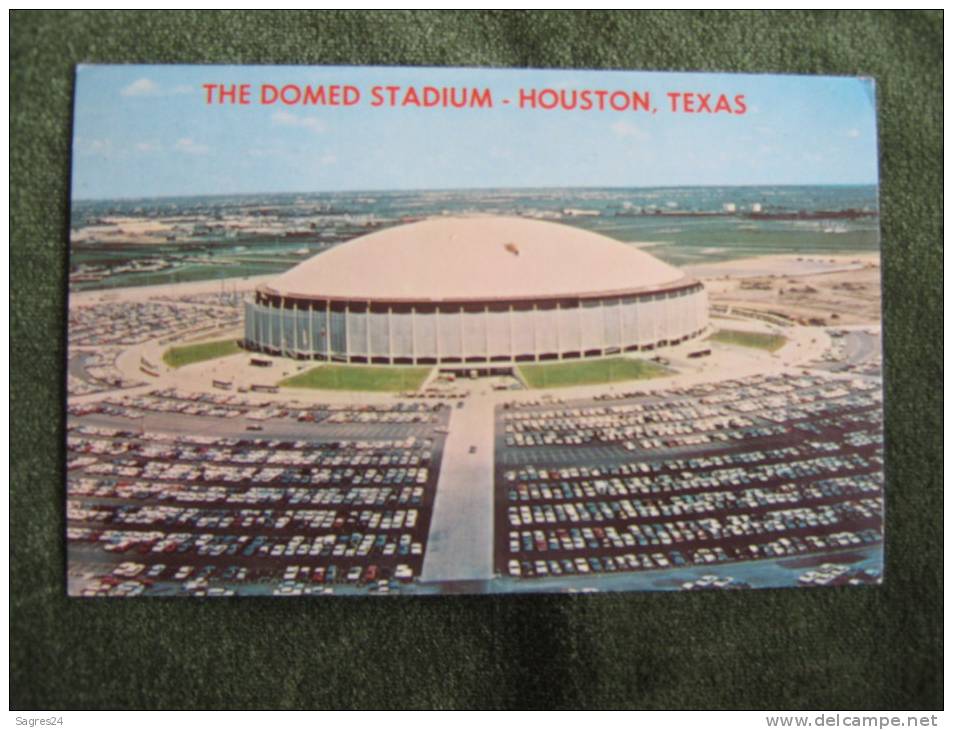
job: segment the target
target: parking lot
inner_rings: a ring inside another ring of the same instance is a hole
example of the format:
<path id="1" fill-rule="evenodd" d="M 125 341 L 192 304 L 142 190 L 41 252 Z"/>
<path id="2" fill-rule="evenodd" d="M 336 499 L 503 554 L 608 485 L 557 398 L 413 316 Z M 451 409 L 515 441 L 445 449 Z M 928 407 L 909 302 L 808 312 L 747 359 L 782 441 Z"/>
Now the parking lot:
<path id="1" fill-rule="evenodd" d="M 128 347 L 156 340 L 162 341 L 175 337 L 199 337 L 223 328 L 239 326 L 241 319 L 236 296 L 224 293 L 175 299 L 126 302 L 102 302 L 72 306 L 69 311 L 68 392 L 70 396 L 81 396 L 141 386 L 147 379 L 123 374 L 117 363 L 118 358 Z M 155 375 L 156 364 L 142 361 L 141 372 Z"/>
<path id="2" fill-rule="evenodd" d="M 202 402 L 209 410 L 249 408 L 239 416 L 201 411 L 196 413 L 160 412 L 132 424 L 128 413 L 107 404 L 105 412 L 86 405 L 68 418 L 68 538 L 72 592 L 84 595 L 137 595 L 141 593 L 217 595 L 270 592 L 286 595 L 320 592 L 398 592 L 417 579 L 423 563 L 443 445 L 448 409 L 442 405 L 418 404 L 368 407 L 312 406 L 308 410 Z M 196 426 L 195 419 L 231 425 L 231 435 L 207 434 Z M 236 427 L 264 409 L 262 432 L 249 432 Z M 175 419 L 178 429 L 150 430 L 154 419 Z M 265 429 L 273 427 L 293 434 L 294 440 L 272 437 Z M 152 395 L 149 406 L 178 399 Z"/>
<path id="3" fill-rule="evenodd" d="M 116 365 L 116 361 L 123 349 L 118 347 L 102 347 L 89 350 L 71 350 L 67 372 L 67 388 L 70 396 L 78 396 L 136 387 L 145 384 L 141 379 L 131 379 L 123 375 Z"/>
<path id="4" fill-rule="evenodd" d="M 138 395 L 111 394 L 98 400 L 71 404 L 66 411 L 70 416 L 81 417 L 91 425 L 115 426 L 131 430 L 226 436 L 236 433 L 295 439 L 302 435 L 308 438 L 320 437 L 361 439 L 368 438 L 402 438 L 409 435 L 427 437 L 441 421 L 441 413 L 447 406 L 440 403 L 394 401 L 387 404 L 307 404 L 286 400 L 253 399 L 239 394 L 191 393 L 169 388 Z"/>
<path id="5" fill-rule="evenodd" d="M 582 401 L 505 404 L 496 410 L 495 567 L 498 574 L 519 580 L 656 570 L 788 557 L 880 545 L 883 505 L 881 395 L 879 382 L 864 379 L 838 380 L 819 374 L 771 376 L 641 394 L 623 393 Z"/>
<path id="6" fill-rule="evenodd" d="M 867 376 L 880 376 L 882 371 L 882 354 L 879 332 L 865 329 L 831 329 L 827 331 L 833 345 L 819 359 L 811 363 L 811 368 L 838 373 L 850 373 Z"/>
<path id="7" fill-rule="evenodd" d="M 143 301 L 109 302 L 71 307 L 69 311 L 69 347 L 97 347 L 105 345 L 128 345 L 137 344 L 173 333 L 198 333 L 220 327 L 241 325 L 241 313 L 237 307 L 182 302 Z"/>

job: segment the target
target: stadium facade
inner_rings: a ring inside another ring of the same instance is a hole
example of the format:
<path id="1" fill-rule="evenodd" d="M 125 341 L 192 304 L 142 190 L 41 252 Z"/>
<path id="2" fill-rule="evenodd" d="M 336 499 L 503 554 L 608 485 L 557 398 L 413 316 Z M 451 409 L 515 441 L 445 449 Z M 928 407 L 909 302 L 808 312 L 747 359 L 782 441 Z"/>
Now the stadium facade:
<path id="1" fill-rule="evenodd" d="M 294 358 L 384 364 L 495 363 L 586 358 L 657 349 L 699 336 L 708 328 L 708 295 L 701 283 L 633 246 L 568 225 L 513 217 L 441 217 L 398 226 L 362 236 L 316 255 L 256 290 L 253 300 L 245 302 L 245 345 L 250 349 Z"/>

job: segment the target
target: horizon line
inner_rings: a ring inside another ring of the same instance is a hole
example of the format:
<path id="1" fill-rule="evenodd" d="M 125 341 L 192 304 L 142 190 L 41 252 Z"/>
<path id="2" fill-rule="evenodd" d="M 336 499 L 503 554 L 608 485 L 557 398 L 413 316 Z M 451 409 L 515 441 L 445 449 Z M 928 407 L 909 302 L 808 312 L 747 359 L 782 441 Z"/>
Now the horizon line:
<path id="1" fill-rule="evenodd" d="M 780 188 L 803 187 L 828 188 L 843 187 L 868 187 L 879 188 L 879 181 L 869 182 L 806 183 L 754 183 L 732 184 L 683 184 L 620 186 L 616 185 L 604 186 L 585 185 L 575 186 L 558 185 L 550 186 L 508 186 L 445 187 L 425 188 L 366 188 L 311 190 L 281 190 L 246 192 L 200 193 L 167 193 L 155 195 L 146 195 L 103 197 L 71 197 L 71 203 L 85 203 L 115 201 L 159 200 L 177 198 L 205 198 L 270 195 L 307 195 L 330 194 L 460 192 L 502 190 L 524 191 L 541 190 L 656 190 L 688 188 Z"/>

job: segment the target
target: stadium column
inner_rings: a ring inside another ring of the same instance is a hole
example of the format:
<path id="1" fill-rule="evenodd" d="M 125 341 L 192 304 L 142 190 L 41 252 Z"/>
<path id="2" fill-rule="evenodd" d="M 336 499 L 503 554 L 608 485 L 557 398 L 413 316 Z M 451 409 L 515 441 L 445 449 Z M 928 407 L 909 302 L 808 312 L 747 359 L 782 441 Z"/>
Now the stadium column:
<path id="1" fill-rule="evenodd" d="M 667 344 L 671 342 L 673 331 L 673 313 L 674 305 L 668 300 L 672 299 L 671 292 L 667 291 L 663 293 L 664 313 L 664 323 L 665 331 L 662 338 Z"/>
<path id="2" fill-rule="evenodd" d="M 634 320 L 634 343 L 638 349 L 641 349 L 641 336 L 640 325 L 641 321 L 640 312 L 639 297 L 636 295 L 633 299 L 632 303 Z"/>
<path id="3" fill-rule="evenodd" d="M 411 332 L 412 336 L 411 349 L 412 361 L 415 366 L 417 363 L 416 333 L 416 310 L 415 306 L 411 305 Z"/>
<path id="4" fill-rule="evenodd" d="M 440 346 L 441 332 L 439 323 L 440 305 L 436 304 L 434 309 L 435 337 L 434 341 L 435 345 L 435 358 L 438 364 L 440 363 Z"/>
<path id="5" fill-rule="evenodd" d="M 561 323 L 561 311 L 560 302 L 557 300 L 556 304 L 555 315 L 556 348 L 557 352 L 557 360 L 562 360 L 562 350 L 560 333 Z"/>
<path id="6" fill-rule="evenodd" d="M 298 335 L 298 304 L 296 299 L 294 304 L 293 325 L 293 346 L 295 359 L 297 358 L 299 350 Z"/>
<path id="7" fill-rule="evenodd" d="M 539 363 L 538 336 L 537 338 L 538 318 L 537 302 L 534 302 L 532 311 L 533 335 L 533 341 L 534 361 Z"/>
<path id="8" fill-rule="evenodd" d="M 488 304 L 484 304 L 483 319 L 485 338 L 485 356 L 488 362 L 491 360 L 490 345 L 490 333 L 489 310 Z"/>
<path id="9" fill-rule="evenodd" d="M 579 299 L 577 303 L 579 326 L 579 357 L 582 358 L 585 356 L 585 327 L 583 309 L 583 300 Z"/>
<path id="10" fill-rule="evenodd" d="M 371 303 L 369 300 L 366 305 L 365 318 L 365 332 L 366 352 L 367 362 L 370 364 L 372 355 L 371 346 Z"/>
<path id="11" fill-rule="evenodd" d="M 695 330 L 695 313 L 693 308 L 695 299 L 694 293 L 690 289 L 685 296 L 685 335 L 694 334 Z"/>
<path id="12" fill-rule="evenodd" d="M 513 306 L 511 302 L 508 306 L 508 319 L 509 341 L 510 360 L 515 362 L 515 357 L 513 337 Z"/>
<path id="13" fill-rule="evenodd" d="M 256 333 L 257 319 L 255 315 L 255 308 L 246 302 L 244 306 L 245 316 L 245 324 L 246 330 L 245 343 L 247 348 L 251 342 L 257 341 Z M 251 317 L 249 326 L 249 316 Z"/>
<path id="14" fill-rule="evenodd" d="M 269 348 L 273 348 L 273 322 L 271 301 L 270 297 L 266 302 L 266 306 L 267 310 L 266 315 L 268 338 L 267 336 L 267 344 Z"/>
<path id="15" fill-rule="evenodd" d="M 683 299 L 683 322 L 684 334 L 687 336 L 694 332 L 694 320 L 692 308 L 692 303 L 693 297 L 690 289 L 685 292 Z"/>
<path id="16" fill-rule="evenodd" d="M 331 327 L 331 317 L 330 300 L 326 300 L 325 317 L 325 361 L 330 363 L 331 357 L 331 337 L 330 333 Z"/>
<path id="17" fill-rule="evenodd" d="M 260 349 L 264 338 L 264 333 L 263 331 L 264 323 L 261 316 L 261 307 L 258 303 L 256 298 L 251 305 L 251 310 L 254 314 L 255 318 L 255 323 L 253 329 L 253 334 L 255 338 L 254 342 L 256 349 Z"/>
<path id="18" fill-rule="evenodd" d="M 659 301 L 659 294 L 651 294 L 652 306 L 652 316 L 651 321 L 653 333 L 653 347 L 657 347 L 660 340 L 659 324 L 661 317 L 657 303 Z"/>
<path id="19" fill-rule="evenodd" d="M 606 308 L 605 299 L 599 299 L 601 316 L 600 337 L 600 341 L 601 345 L 600 349 L 603 356 L 606 354 L 607 345 L 606 332 Z"/>
<path id="20" fill-rule="evenodd" d="M 675 295 L 677 307 L 676 310 L 676 320 L 678 323 L 678 337 L 680 340 L 687 331 L 685 328 L 685 296 L 684 292 L 677 292 Z"/>
<path id="21" fill-rule="evenodd" d="M 286 344 L 284 326 L 284 319 L 285 301 L 284 297 L 280 297 L 279 302 L 279 336 L 280 352 L 281 356 L 285 356 L 285 348 Z"/>
<path id="22" fill-rule="evenodd" d="M 682 295 L 682 309 L 683 313 L 682 317 L 683 331 L 683 335 L 687 336 L 694 331 L 694 326 L 691 305 L 692 297 L 690 290 Z"/>
<path id="23" fill-rule="evenodd" d="M 662 304 L 662 308 L 660 314 L 660 322 L 661 332 L 658 340 L 661 342 L 667 340 L 670 330 L 670 311 L 668 292 L 662 292 L 659 294 Z"/>
<path id="24" fill-rule="evenodd" d="M 388 337 L 388 357 L 391 364 L 393 364 L 394 358 L 394 345 L 393 338 L 392 315 L 392 306 L 388 305 L 387 315 Z"/>
<path id="25" fill-rule="evenodd" d="M 262 304 L 256 303 L 255 308 L 257 323 L 256 333 L 257 337 L 256 343 L 258 346 L 259 350 L 263 350 L 266 342 L 267 326 L 267 317 Z"/>
<path id="26" fill-rule="evenodd" d="M 681 292 L 677 291 L 672 293 L 673 303 L 673 315 L 674 324 L 671 332 L 674 336 L 673 339 L 677 341 L 681 336 L 683 332 L 683 304 Z"/>
<path id="27" fill-rule="evenodd" d="M 680 337 L 688 334 L 691 330 L 691 326 L 688 307 L 690 303 L 689 298 L 685 292 L 680 292 L 679 297 L 680 311 L 680 316 L 679 320 L 680 324 Z"/>
<path id="28" fill-rule="evenodd" d="M 313 324 L 314 304 L 313 300 L 309 300 L 308 305 L 308 344 L 309 353 L 308 351 L 309 359 L 313 360 L 315 356 L 315 349 L 313 340 L 314 332 Z"/>
<path id="29" fill-rule="evenodd" d="M 349 325 L 350 325 L 350 317 L 348 316 L 351 312 L 351 302 L 344 302 L 344 362 L 351 362 L 351 333 Z"/>
<path id="30" fill-rule="evenodd" d="M 681 327 L 681 336 L 687 336 L 694 328 L 691 315 L 691 295 L 690 290 L 680 293 Z"/>
<path id="31" fill-rule="evenodd" d="M 465 338 L 464 325 L 465 307 L 461 303 L 459 311 L 459 325 L 460 347 L 461 362 L 466 362 L 466 351 Z"/>
<path id="32" fill-rule="evenodd" d="M 619 354 L 623 353 L 625 349 L 624 336 L 624 310 L 623 303 L 624 299 L 621 295 L 618 300 L 618 321 L 619 343 Z"/>
<path id="33" fill-rule="evenodd" d="M 664 331 L 662 340 L 668 343 L 671 341 L 673 332 L 673 305 L 670 301 L 672 293 L 667 291 L 663 293 L 664 313 Z"/>

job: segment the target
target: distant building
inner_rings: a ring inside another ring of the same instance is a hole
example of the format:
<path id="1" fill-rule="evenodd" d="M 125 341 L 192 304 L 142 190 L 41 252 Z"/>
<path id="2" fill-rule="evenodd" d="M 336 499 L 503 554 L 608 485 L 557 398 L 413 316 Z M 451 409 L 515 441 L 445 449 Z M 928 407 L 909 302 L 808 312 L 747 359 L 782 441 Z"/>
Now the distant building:
<path id="1" fill-rule="evenodd" d="M 245 343 L 248 348 L 295 358 L 385 364 L 488 363 L 586 358 L 644 350 L 675 344 L 702 334 L 708 325 L 708 295 L 700 282 L 631 245 L 567 225 L 510 217 L 438 217 L 364 235 L 313 257 L 258 288 L 245 307 Z"/>

